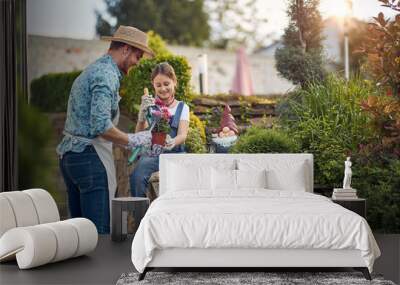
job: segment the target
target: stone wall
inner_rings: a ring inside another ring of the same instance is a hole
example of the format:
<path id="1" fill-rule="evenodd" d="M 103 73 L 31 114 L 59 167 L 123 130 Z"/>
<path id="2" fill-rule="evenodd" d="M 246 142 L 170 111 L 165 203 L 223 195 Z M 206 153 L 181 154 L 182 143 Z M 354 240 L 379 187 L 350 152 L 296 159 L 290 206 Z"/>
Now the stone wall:
<path id="1" fill-rule="evenodd" d="M 234 116 L 236 123 L 240 132 L 242 132 L 248 127 L 252 125 L 262 125 L 265 127 L 271 127 L 276 117 L 276 104 L 275 100 L 269 99 L 260 99 L 248 98 L 254 100 L 247 100 L 242 97 L 234 97 L 232 96 L 224 98 L 220 96 L 214 98 L 209 96 L 205 97 L 199 97 L 193 100 L 194 107 L 194 112 L 201 120 L 207 120 L 208 117 L 213 108 L 217 108 L 222 109 L 226 103 L 230 106 L 232 115 Z M 212 132 L 215 130 L 209 130 Z"/>

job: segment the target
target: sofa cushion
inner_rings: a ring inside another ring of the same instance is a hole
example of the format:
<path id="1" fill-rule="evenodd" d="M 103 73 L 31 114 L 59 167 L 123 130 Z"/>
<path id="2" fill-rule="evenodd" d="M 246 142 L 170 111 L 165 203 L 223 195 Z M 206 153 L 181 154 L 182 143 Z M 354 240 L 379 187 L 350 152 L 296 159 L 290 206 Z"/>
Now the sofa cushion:
<path id="1" fill-rule="evenodd" d="M 60 220 L 58 209 L 56 204 L 50 193 L 43 189 L 34 188 L 36 189 L 30 189 L 22 191 L 24 193 L 29 195 L 35 207 L 36 212 L 38 216 L 38 220 L 39 224 L 54 222 L 56 222 Z"/>
<path id="2" fill-rule="evenodd" d="M 76 257 L 87 253 L 95 249 L 98 241 L 98 237 L 96 227 L 90 220 L 83 218 L 76 218 L 67 220 L 25 227 L 19 227 L 8 230 L 0 239 L 0 261 L 16 257 L 18 265 L 20 269 L 27 269 L 43 265 L 51 262 L 55 262 L 69 258 Z"/>
<path id="3" fill-rule="evenodd" d="M 0 196 L 0 237 L 6 232 L 11 229 L 17 227 L 16 221 L 12 207 L 9 201 L 5 196 L 1 195 Z"/>
<path id="4" fill-rule="evenodd" d="M 30 189 L 23 191 L 16 191 L 0 193 L 0 262 L 16 259 L 20 269 L 26 269 L 42 265 L 51 262 L 56 262 L 65 259 L 85 254 L 93 250 L 97 246 L 98 236 L 96 227 L 90 220 L 83 218 L 77 218 L 64 221 L 59 221 L 59 214 L 55 201 L 48 192 L 42 189 Z"/>
<path id="5" fill-rule="evenodd" d="M 42 189 L 28 189 L 30 190 L 4 192 L 0 193 L 0 215 L 2 218 L 0 222 L 0 237 L 8 230 L 15 227 L 28 226 L 45 223 L 59 221 L 60 219 L 59 213 L 55 202 L 51 195 L 46 191 Z"/>
<path id="6" fill-rule="evenodd" d="M 15 219 L 16 225 L 17 227 L 28 226 L 39 224 L 39 218 L 32 199 L 31 200 L 30 196 L 22 191 L 12 191 L 8 192 L 4 192 L 0 193 L 1 196 L 7 199 L 12 208 Z"/>

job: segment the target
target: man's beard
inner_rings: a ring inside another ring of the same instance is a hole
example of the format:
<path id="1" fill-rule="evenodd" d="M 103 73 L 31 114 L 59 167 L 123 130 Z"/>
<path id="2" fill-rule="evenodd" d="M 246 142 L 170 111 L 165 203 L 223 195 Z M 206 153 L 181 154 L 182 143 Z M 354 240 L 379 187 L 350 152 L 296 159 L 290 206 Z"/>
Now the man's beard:
<path id="1" fill-rule="evenodd" d="M 130 70 L 134 65 L 129 65 L 128 60 L 127 58 L 123 63 L 122 68 L 121 67 L 122 72 L 126 75 L 128 74 Z"/>
<path id="2" fill-rule="evenodd" d="M 127 62 L 124 62 L 123 66 L 122 67 L 122 72 L 126 75 L 129 73 L 130 67 Z"/>

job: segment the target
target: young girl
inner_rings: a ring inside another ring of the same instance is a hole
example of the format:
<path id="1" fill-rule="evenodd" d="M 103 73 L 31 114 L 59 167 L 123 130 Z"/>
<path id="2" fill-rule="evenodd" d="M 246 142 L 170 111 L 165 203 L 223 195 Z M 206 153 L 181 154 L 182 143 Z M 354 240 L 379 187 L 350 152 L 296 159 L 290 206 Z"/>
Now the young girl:
<path id="1" fill-rule="evenodd" d="M 157 65 L 152 71 L 151 78 L 155 93 L 156 98 L 160 99 L 167 107 L 169 112 L 172 116 L 169 123 L 171 127 L 171 131 L 167 137 L 163 153 L 181 153 L 185 151 L 184 144 L 188 132 L 189 122 L 189 107 L 185 103 L 175 99 L 175 91 L 177 84 L 177 79 L 173 68 L 168 63 L 164 62 Z M 139 160 L 130 178 L 131 193 L 133 197 L 145 197 L 148 185 L 148 181 L 152 173 L 159 171 L 159 156 L 142 156 Z M 138 120 L 136 127 L 136 132 L 145 130 L 148 126 L 145 117 L 145 113 L 148 107 L 154 104 L 154 98 L 146 94 L 142 97 Z"/>

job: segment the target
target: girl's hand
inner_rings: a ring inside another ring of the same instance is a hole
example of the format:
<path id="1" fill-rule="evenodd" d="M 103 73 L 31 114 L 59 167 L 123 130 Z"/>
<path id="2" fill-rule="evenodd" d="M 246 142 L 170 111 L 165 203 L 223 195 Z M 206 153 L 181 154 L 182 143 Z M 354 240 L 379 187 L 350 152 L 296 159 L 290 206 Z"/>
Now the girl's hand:
<path id="1" fill-rule="evenodd" d="M 163 147 L 165 150 L 169 150 L 169 151 L 173 149 L 175 147 L 176 143 L 175 138 L 171 138 L 170 135 L 167 135 L 165 143 L 165 146 Z"/>
<path id="2" fill-rule="evenodd" d="M 138 119 L 139 122 L 143 122 L 146 120 L 145 115 L 148 108 L 149 107 L 155 105 L 155 100 L 149 93 L 147 88 L 144 88 L 144 94 L 141 98 L 141 103 L 139 112 Z"/>

